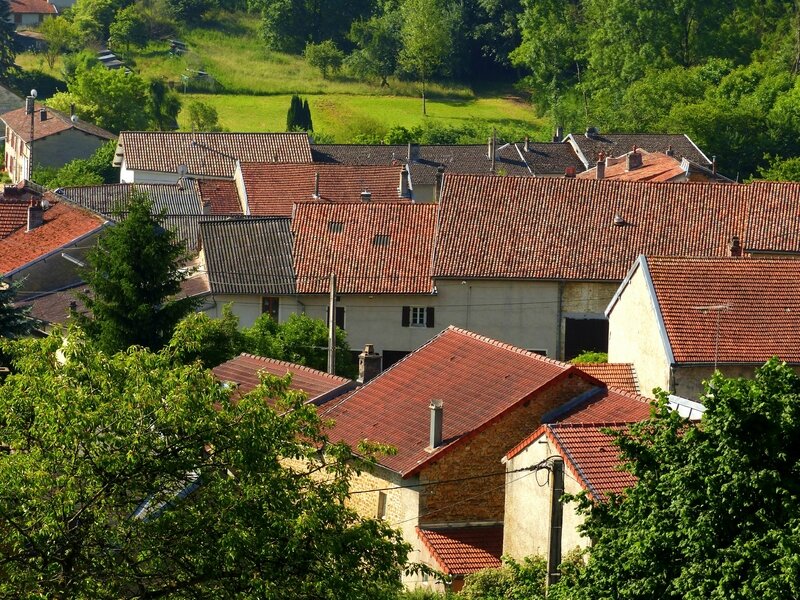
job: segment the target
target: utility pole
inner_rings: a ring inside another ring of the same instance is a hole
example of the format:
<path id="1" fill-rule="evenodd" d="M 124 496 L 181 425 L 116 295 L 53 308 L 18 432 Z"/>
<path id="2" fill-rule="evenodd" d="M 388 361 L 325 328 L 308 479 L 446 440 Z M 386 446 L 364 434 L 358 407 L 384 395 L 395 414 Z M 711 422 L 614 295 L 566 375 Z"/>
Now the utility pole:
<path id="1" fill-rule="evenodd" d="M 31 119 L 30 124 L 30 134 L 29 155 L 27 175 L 23 179 L 31 180 L 33 168 L 33 156 L 34 134 L 35 112 L 36 114 L 35 105 L 35 101 L 38 95 L 36 90 L 32 89 L 29 96 L 26 97 L 26 113 L 29 114 Z"/>
<path id="2" fill-rule="evenodd" d="M 336 323 L 336 277 L 333 271 L 330 275 L 329 318 L 328 347 L 328 366 L 327 370 L 329 374 L 335 375 L 335 361 L 336 339 L 335 335 Z"/>

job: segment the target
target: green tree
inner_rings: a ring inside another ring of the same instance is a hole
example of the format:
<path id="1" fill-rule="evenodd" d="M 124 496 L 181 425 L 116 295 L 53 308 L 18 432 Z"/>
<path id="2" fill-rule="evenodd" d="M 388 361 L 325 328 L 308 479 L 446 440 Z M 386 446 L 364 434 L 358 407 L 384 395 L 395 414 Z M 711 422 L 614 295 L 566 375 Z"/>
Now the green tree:
<path id="1" fill-rule="evenodd" d="M 0 338 L 12 338 L 25 335 L 32 330 L 32 324 L 29 316 L 30 308 L 21 308 L 14 305 L 17 293 L 21 285 L 21 281 L 8 281 L 0 274 Z"/>
<path id="2" fill-rule="evenodd" d="M 619 599 L 684 598 L 737 600 L 756 597 L 778 600 L 800 596 L 800 484 L 800 378 L 785 364 L 774 358 L 756 371 L 754 378 L 726 378 L 717 372 L 711 379 L 701 400 L 707 408 L 699 425 L 691 425 L 667 407 L 665 394 L 661 393 L 652 417 L 616 439 L 624 460 L 639 482 L 633 488 L 605 503 L 592 505 L 584 494 L 579 507 L 587 517 L 583 530 L 593 541 L 589 560 L 572 591 L 572 598 L 615 598 Z"/>
<path id="3" fill-rule="evenodd" d="M 336 45 L 332 40 L 326 40 L 317 44 L 310 42 L 306 45 L 304 52 L 304 56 L 307 63 L 311 66 L 318 69 L 325 80 L 329 75 L 337 73 L 340 69 L 344 60 L 344 54 Z"/>
<path id="4" fill-rule="evenodd" d="M 304 130 L 309 132 L 313 131 L 313 123 L 309 104 L 307 99 L 304 99 L 303 104 L 303 126 Z"/>
<path id="5" fill-rule="evenodd" d="M 180 22 L 194 24 L 198 23 L 212 10 L 219 7 L 219 0 L 167 0 L 167 3 L 174 18 Z"/>
<path id="6" fill-rule="evenodd" d="M 223 314 L 221 318 L 215 319 L 204 313 L 192 313 L 181 320 L 176 327 L 168 346 L 171 352 L 180 363 L 188 364 L 198 360 L 206 368 L 212 368 L 232 358 L 240 353 L 244 344 L 244 335 L 238 330 L 239 320 L 233 313 L 230 305 L 225 305 L 223 309 Z"/>
<path id="7" fill-rule="evenodd" d="M 15 33 L 15 27 L 13 21 L 13 17 L 11 13 L 9 0 L 0 0 L 0 80 L 6 80 L 11 75 L 15 73 L 16 44 Z"/>
<path id="8" fill-rule="evenodd" d="M 401 33 L 403 45 L 400 57 L 400 61 L 406 69 L 417 77 L 422 86 L 422 106 L 423 114 L 427 115 L 426 106 L 425 86 L 435 75 L 448 73 L 452 56 L 453 45 L 454 7 L 441 0 L 404 0 L 402 7 L 403 23 Z"/>
<path id="9" fill-rule="evenodd" d="M 111 70 L 99 65 L 86 68 L 78 67 L 73 78 L 68 82 L 68 92 L 61 92 L 54 95 L 49 99 L 48 104 L 63 112 L 69 113 L 71 105 L 75 105 L 76 112 L 79 117 L 115 133 L 125 130 L 137 131 L 146 129 L 149 122 L 148 103 L 150 96 L 147 83 L 136 74 L 128 73 L 121 69 Z"/>
<path id="10" fill-rule="evenodd" d="M 244 330 L 244 350 L 253 354 L 282 360 L 324 371 L 327 367 L 328 327 L 323 320 L 311 318 L 304 314 L 293 314 L 283 323 L 278 323 L 267 314 L 263 314 L 256 321 L 253 326 Z M 357 372 L 344 331 L 336 328 L 336 373 L 341 376 L 355 378 Z"/>
<path id="11" fill-rule="evenodd" d="M 117 11 L 114 20 L 109 27 L 109 42 L 114 47 L 124 47 L 125 51 L 129 51 L 131 46 L 140 47 L 144 46 L 148 40 L 148 29 L 139 7 L 135 5 L 132 5 Z"/>
<path id="12" fill-rule="evenodd" d="M 39 26 L 39 31 L 44 37 L 46 43 L 44 53 L 49 68 L 52 69 L 57 58 L 75 47 L 76 39 L 76 33 L 71 21 L 65 18 L 47 18 Z"/>
<path id="13" fill-rule="evenodd" d="M 350 478 L 366 463 L 354 462 L 349 447 L 327 442 L 315 407 L 305 403 L 306 395 L 289 390 L 289 379 L 268 378 L 253 392 L 231 402 L 228 392 L 198 363 L 177 366 L 168 350 L 155 354 L 141 348 L 111 355 L 98 351 L 75 330 L 65 340 L 59 335 L 9 344 L 14 372 L 0 388 L 0 597 L 102 599 L 137 598 L 211 598 L 388 599 L 398 588 L 408 548 L 384 521 L 361 518 L 346 505 Z"/>
<path id="14" fill-rule="evenodd" d="M 471 600 L 545 600 L 545 586 L 547 571 L 546 559 L 535 557 L 524 557 L 521 563 L 509 557 L 504 557 L 504 566 L 494 569 L 485 569 L 469 575 L 465 578 L 464 587 L 458 595 L 458 599 Z"/>
<path id="15" fill-rule="evenodd" d="M 188 104 L 187 108 L 189 115 L 189 127 L 191 131 L 208 132 L 216 132 L 223 131 L 223 127 L 219 123 L 217 110 L 211 105 L 201 101 L 193 100 Z"/>
<path id="16" fill-rule="evenodd" d="M 181 102 L 178 93 L 168 87 L 162 78 L 154 78 L 149 80 L 149 89 L 150 95 L 148 105 L 150 116 L 150 121 L 153 128 L 160 131 L 177 130 L 177 117 L 181 109 Z"/>
<path id="17" fill-rule="evenodd" d="M 373 16 L 368 20 L 361 20 L 353 22 L 348 38 L 359 48 L 349 56 L 346 61 L 348 70 L 355 75 L 363 79 L 374 77 L 380 78 L 382 88 L 388 85 L 388 77 L 394 74 L 397 69 L 397 61 L 402 45 L 400 34 L 402 21 L 399 11 L 391 11 L 381 16 Z"/>
<path id="18" fill-rule="evenodd" d="M 295 131 L 304 130 L 305 122 L 305 117 L 302 100 L 296 94 L 291 97 L 290 106 L 287 112 L 287 131 Z"/>
<path id="19" fill-rule="evenodd" d="M 785 159 L 778 157 L 769 157 L 768 165 L 759 168 L 759 179 L 775 181 L 800 181 L 800 157 L 792 157 Z"/>
<path id="20" fill-rule="evenodd" d="M 132 345 L 139 345 L 156 350 L 169 340 L 177 323 L 194 308 L 195 301 L 189 298 L 175 299 L 187 274 L 180 268 L 188 257 L 185 248 L 176 238 L 175 233 L 162 227 L 163 217 L 152 214 L 152 203 L 144 192 L 133 192 L 129 199 L 124 220 L 106 230 L 95 247 L 87 255 L 88 268 L 84 269 L 83 276 L 91 292 L 81 297 L 92 317 L 78 316 L 79 320 L 100 348 L 108 352 L 122 351 Z"/>
<path id="21" fill-rule="evenodd" d="M 80 38 L 88 45 L 88 43 L 105 44 L 109 34 L 109 29 L 115 17 L 117 10 L 132 4 L 132 0 L 126 0 L 119 2 L 112 0 L 76 0 L 69 13 Z"/>

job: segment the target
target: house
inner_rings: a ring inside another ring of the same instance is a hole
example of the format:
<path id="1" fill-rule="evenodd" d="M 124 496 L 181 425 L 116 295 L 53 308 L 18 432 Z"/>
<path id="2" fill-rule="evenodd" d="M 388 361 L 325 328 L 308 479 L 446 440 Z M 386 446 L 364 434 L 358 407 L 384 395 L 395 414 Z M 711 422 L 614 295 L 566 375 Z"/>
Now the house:
<path id="1" fill-rule="evenodd" d="M 294 203 L 313 201 L 336 202 L 411 202 L 411 191 L 408 178 L 408 173 L 402 165 L 362 166 L 302 163 L 287 164 L 269 163 L 239 163 L 236 168 L 234 179 L 244 214 L 262 216 L 276 216 L 291 217 Z"/>
<path id="2" fill-rule="evenodd" d="M 698 400 L 703 392 L 702 382 L 718 370 L 728 377 L 752 376 L 755 369 L 774 355 L 794 366 L 800 365 L 800 263 L 794 258 L 744 257 L 718 258 L 639 256 L 606 309 L 609 322 L 609 360 L 633 362 L 643 390 L 649 391 L 656 387 L 690 400 Z"/>
<path id="3" fill-rule="evenodd" d="M 48 0 L 9 0 L 9 4 L 11 20 L 18 28 L 36 26 L 42 23 L 44 19 L 56 16 L 59 12 L 59 8 L 55 3 Z"/>
<path id="4" fill-rule="evenodd" d="M 0 241 L 0 274 L 12 281 L 23 280 L 21 294 L 30 295 L 61 290 L 76 285 L 81 279 L 76 267 L 82 265 L 88 249 L 94 245 L 98 236 L 111 223 L 99 215 L 60 199 L 49 193 L 43 197 L 29 200 L 23 211 L 18 202 L 0 201 L 0 222 L 4 231 L 9 231 Z"/>
<path id="5" fill-rule="evenodd" d="M 562 141 L 544 142 L 531 142 L 527 138 L 522 142 L 515 144 L 522 157 L 535 177 L 561 177 L 581 173 L 586 168 L 571 145 Z"/>
<path id="6" fill-rule="evenodd" d="M 650 401 L 643 397 L 609 387 L 594 390 L 543 416 L 543 424 L 509 451 L 502 459 L 506 469 L 506 485 L 503 553 L 518 560 L 531 555 L 548 557 L 548 573 L 554 573 L 568 551 L 590 545 L 590 540 L 580 534 L 578 529 L 583 520 L 574 503 L 563 504 L 561 498 L 564 493 L 575 495 L 585 492 L 594 502 L 605 502 L 612 493 L 619 494 L 636 482 L 630 473 L 620 470 L 619 450 L 612 443 L 608 430 L 625 430 L 629 424 L 647 419 L 650 414 Z"/>
<path id="7" fill-rule="evenodd" d="M 635 147 L 650 152 L 658 152 L 669 153 L 679 158 L 686 158 L 690 161 L 710 169 L 714 161 L 708 158 L 686 134 L 601 133 L 596 127 L 587 127 L 585 134 L 570 133 L 563 141 L 571 145 L 586 169 L 594 167 L 600 155 L 607 156 L 618 156 L 631 150 Z"/>
<path id="8" fill-rule="evenodd" d="M 595 166 L 580 173 L 576 177 L 582 179 L 603 179 L 623 181 L 643 181 L 676 182 L 694 181 L 701 182 L 733 183 L 733 181 L 717 173 L 714 165 L 710 168 L 691 161 L 684 157 L 680 159 L 676 158 L 671 148 L 666 152 L 649 152 L 636 148 L 618 157 L 604 157 L 601 153 Z"/>
<path id="9" fill-rule="evenodd" d="M 34 166 L 60 167 L 72 160 L 87 158 L 106 142 L 116 138 L 113 134 L 96 126 L 47 107 L 37 106 L 33 113 L 27 113 L 25 106 L 0 115 L 0 120 L 5 124 L 5 152 L 4 165 L 13 183 L 30 179 L 31 171 L 31 159 Z"/>
<path id="10" fill-rule="evenodd" d="M 356 387 L 356 382 L 346 378 L 333 375 L 308 367 L 279 360 L 243 353 L 238 356 L 212 369 L 215 376 L 221 381 L 236 385 L 237 394 L 243 395 L 250 392 L 259 385 L 261 373 L 282 377 L 288 374 L 292 376 L 290 389 L 305 392 L 308 396 L 308 402 L 316 405 L 320 405 L 332 400 Z"/>
<path id="11" fill-rule="evenodd" d="M 499 564 L 499 537 L 504 521 L 506 477 L 498 468 L 500 459 L 540 424 L 543 415 L 586 394 L 602 393 L 603 385 L 579 369 L 461 329 L 448 327 L 427 343 L 350 394 L 321 406 L 321 417 L 335 421 L 329 432 L 330 441 L 343 441 L 355 448 L 363 440 L 391 445 L 397 452 L 378 456 L 374 470 L 362 473 L 351 482 L 351 505 L 363 515 L 386 519 L 391 526 L 398 528 L 413 549 L 408 558 L 448 572 L 454 578 L 453 589 L 459 589 L 465 575 L 486 565 Z M 434 585 L 411 573 L 404 582 L 409 586 Z"/>
<path id="12" fill-rule="evenodd" d="M 800 184 L 762 182 L 740 185 L 693 183 L 668 183 L 447 175 L 437 217 L 432 267 L 438 323 L 455 325 L 553 357 L 570 359 L 585 350 L 606 351 L 608 347 L 608 325 L 605 310 L 638 254 L 729 257 L 734 236 L 748 253 L 799 254 L 800 232 L 795 225 L 800 217 Z M 643 390 L 649 392 L 649 384 L 637 364 L 636 369 Z M 618 354 L 609 358 L 613 362 L 636 362 Z"/>
<path id="13" fill-rule="evenodd" d="M 199 251 L 199 221 L 220 215 L 219 210 L 215 210 L 216 199 L 206 202 L 201 196 L 199 182 L 188 178 L 174 184 L 121 184 L 90 186 L 67 187 L 56 190 L 58 194 L 74 203 L 114 220 L 125 218 L 127 204 L 130 196 L 134 191 L 146 194 L 152 202 L 154 214 L 162 214 L 165 227 L 176 232 L 178 238 L 186 244 L 188 250 L 193 253 Z"/>
<path id="14" fill-rule="evenodd" d="M 175 184 L 181 177 L 229 179 L 233 180 L 237 162 L 263 162 L 300 163 L 312 161 L 307 133 L 206 133 L 174 132 L 125 132 L 120 134 L 113 166 L 120 167 L 120 183 L 166 183 Z"/>

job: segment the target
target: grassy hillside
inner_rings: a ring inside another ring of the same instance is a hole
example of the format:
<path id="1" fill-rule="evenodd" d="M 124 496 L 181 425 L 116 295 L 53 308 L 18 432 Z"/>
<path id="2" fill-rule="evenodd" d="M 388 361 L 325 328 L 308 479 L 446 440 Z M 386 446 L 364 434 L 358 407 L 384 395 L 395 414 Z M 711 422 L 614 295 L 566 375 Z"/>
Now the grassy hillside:
<path id="1" fill-rule="evenodd" d="M 545 123 L 536 118 L 530 105 L 495 90 L 478 94 L 464 85 L 429 85 L 428 118 L 422 116 L 419 84 L 391 79 L 389 86 L 382 87 L 376 82 L 360 82 L 341 76 L 325 80 L 300 57 L 267 51 L 258 36 L 258 19 L 242 14 L 221 14 L 215 23 L 185 32 L 181 39 L 188 44 L 189 51 L 181 56 L 171 56 L 167 42 L 154 42 L 125 58 L 134 70 L 144 77 L 162 77 L 183 91 L 182 77 L 196 71 L 206 71 L 214 80 L 207 93 L 182 93 L 184 105 L 194 99 L 209 103 L 217 109 L 221 125 L 233 131 L 283 131 L 291 94 L 296 93 L 308 98 L 316 130 L 338 142 L 348 142 L 357 134 L 379 135 L 395 125 L 411 127 L 426 120 L 453 127 L 463 124 L 478 124 L 523 130 L 533 137 L 547 138 Z M 61 61 L 57 62 L 53 70 L 48 70 L 41 56 L 26 53 L 18 56 L 17 63 L 27 70 L 38 69 L 53 77 L 61 77 Z M 179 117 L 179 123 L 185 128 L 188 118 L 184 111 Z"/>

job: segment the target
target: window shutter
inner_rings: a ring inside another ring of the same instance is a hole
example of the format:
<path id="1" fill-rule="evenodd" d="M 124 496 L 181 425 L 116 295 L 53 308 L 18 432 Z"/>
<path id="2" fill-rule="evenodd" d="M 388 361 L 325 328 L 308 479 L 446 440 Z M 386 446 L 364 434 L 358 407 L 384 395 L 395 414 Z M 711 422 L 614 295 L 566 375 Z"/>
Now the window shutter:
<path id="1" fill-rule="evenodd" d="M 427 307 L 426 312 L 426 327 L 431 328 L 435 327 L 434 326 L 434 307 Z"/>
<path id="2" fill-rule="evenodd" d="M 402 327 L 410 327 L 410 306 L 402 306 Z"/>

